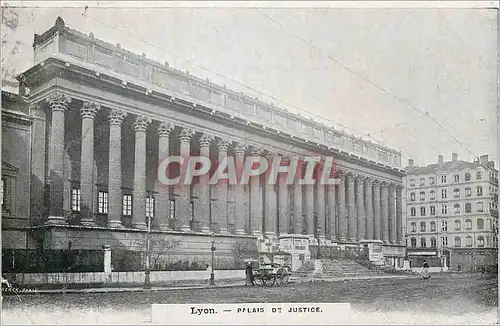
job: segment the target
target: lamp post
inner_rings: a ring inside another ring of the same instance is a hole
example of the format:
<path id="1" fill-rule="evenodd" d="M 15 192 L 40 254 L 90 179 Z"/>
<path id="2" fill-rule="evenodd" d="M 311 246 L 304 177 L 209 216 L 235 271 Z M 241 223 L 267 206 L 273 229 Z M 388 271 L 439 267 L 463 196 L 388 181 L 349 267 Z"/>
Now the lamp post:
<path id="1" fill-rule="evenodd" d="M 317 253 L 317 257 L 315 258 L 320 259 L 320 235 L 321 227 L 318 226 L 317 231 L 317 246 L 318 244 Z"/>
<path id="2" fill-rule="evenodd" d="M 151 288 L 150 275 L 150 266 L 151 256 L 150 241 L 151 221 L 151 215 L 148 215 L 148 224 L 146 236 L 146 263 L 145 276 L 144 289 L 149 289 Z"/>
<path id="3" fill-rule="evenodd" d="M 215 235 L 212 231 L 211 236 L 211 259 L 212 261 L 211 266 L 210 285 L 215 285 L 214 272 L 214 254 L 216 249 L 215 246 Z"/>

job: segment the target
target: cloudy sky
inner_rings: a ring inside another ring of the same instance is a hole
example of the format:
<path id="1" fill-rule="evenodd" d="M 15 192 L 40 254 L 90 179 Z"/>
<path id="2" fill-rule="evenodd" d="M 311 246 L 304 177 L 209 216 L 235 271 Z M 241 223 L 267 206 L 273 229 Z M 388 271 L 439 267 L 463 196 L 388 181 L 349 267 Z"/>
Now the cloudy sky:
<path id="1" fill-rule="evenodd" d="M 3 78 L 10 71 L 22 72 L 33 64 L 32 44 L 34 32 L 40 34 L 52 26 L 59 15 L 64 19 L 67 26 L 85 33 L 92 32 L 97 38 L 113 43 L 120 43 L 122 47 L 162 63 L 168 61 L 172 66 L 267 101 L 296 112 L 301 110 L 324 117 L 339 128 L 357 135 L 365 133 L 422 165 L 435 162 L 439 153 L 450 161 L 452 152 L 458 153 L 460 159 L 472 160 L 473 156 L 487 154 L 498 163 L 496 123 L 497 91 L 497 13 L 495 9 L 351 8 L 154 8 L 106 8 L 91 6 L 85 11 L 83 6 L 76 8 L 14 8 L 19 24 L 15 30 L 2 28 Z M 444 126 L 440 128 L 432 119 Z M 459 140 L 460 144 L 448 134 Z"/>

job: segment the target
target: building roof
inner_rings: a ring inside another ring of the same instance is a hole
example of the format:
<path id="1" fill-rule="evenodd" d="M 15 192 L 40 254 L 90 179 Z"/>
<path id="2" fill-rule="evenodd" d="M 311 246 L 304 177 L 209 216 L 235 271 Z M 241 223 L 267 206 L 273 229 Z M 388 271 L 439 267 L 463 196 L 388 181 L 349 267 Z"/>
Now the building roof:
<path id="1" fill-rule="evenodd" d="M 477 161 L 473 162 L 469 162 L 461 160 L 456 160 L 458 161 L 453 161 L 443 162 L 443 164 L 434 163 L 426 166 L 421 167 L 417 166 L 410 166 L 406 167 L 406 171 L 407 171 L 409 175 L 422 175 L 434 173 L 441 171 L 445 171 L 449 172 L 460 171 L 468 169 L 475 169 L 478 167 L 482 167 L 486 169 L 490 169 L 490 167 L 484 165 Z"/>

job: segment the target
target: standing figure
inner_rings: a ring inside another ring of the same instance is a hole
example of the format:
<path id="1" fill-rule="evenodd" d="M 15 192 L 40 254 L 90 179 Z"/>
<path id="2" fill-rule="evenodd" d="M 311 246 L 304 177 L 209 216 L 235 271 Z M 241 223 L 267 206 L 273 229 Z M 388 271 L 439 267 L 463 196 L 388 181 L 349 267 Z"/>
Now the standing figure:
<path id="1" fill-rule="evenodd" d="M 251 264 L 251 262 L 248 262 L 245 270 L 246 278 L 245 283 L 245 287 L 249 284 L 251 284 L 253 286 L 255 285 L 254 280 L 253 272 L 253 268 Z"/>

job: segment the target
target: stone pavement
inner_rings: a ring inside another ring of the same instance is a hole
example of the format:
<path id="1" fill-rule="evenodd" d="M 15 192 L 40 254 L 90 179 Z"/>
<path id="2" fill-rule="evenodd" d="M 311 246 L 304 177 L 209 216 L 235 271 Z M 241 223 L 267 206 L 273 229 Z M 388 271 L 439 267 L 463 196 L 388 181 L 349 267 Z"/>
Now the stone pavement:
<path id="1" fill-rule="evenodd" d="M 24 294 L 30 294 L 35 293 L 40 294 L 44 293 L 48 294 L 53 293 L 58 293 L 62 294 L 67 293 L 109 293 L 132 292 L 163 291 L 186 290 L 239 287 L 244 287 L 245 283 L 244 280 L 236 279 L 232 280 L 222 280 L 218 283 L 216 279 L 216 285 L 212 286 L 206 283 L 202 285 L 200 281 L 183 282 L 183 286 L 178 283 L 157 285 L 152 284 L 151 289 L 144 289 L 144 287 L 139 284 L 132 286 L 117 287 L 117 285 L 106 287 L 105 285 L 100 287 L 78 288 L 37 289 L 35 289 L 24 291 L 16 291 L 13 293 Z M 337 282 L 357 280 L 390 279 L 411 279 L 418 278 L 421 276 L 412 274 L 406 275 L 389 275 L 352 276 L 350 277 L 290 277 L 290 284 L 296 283 L 319 282 Z"/>

